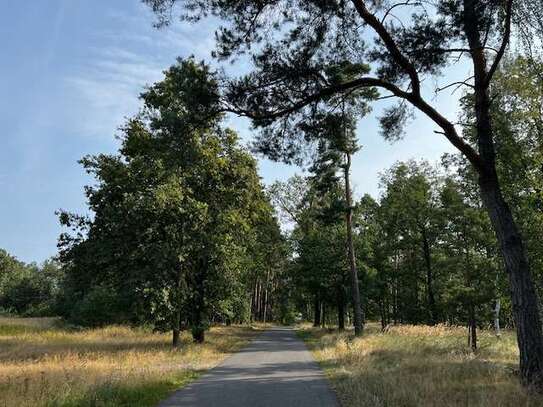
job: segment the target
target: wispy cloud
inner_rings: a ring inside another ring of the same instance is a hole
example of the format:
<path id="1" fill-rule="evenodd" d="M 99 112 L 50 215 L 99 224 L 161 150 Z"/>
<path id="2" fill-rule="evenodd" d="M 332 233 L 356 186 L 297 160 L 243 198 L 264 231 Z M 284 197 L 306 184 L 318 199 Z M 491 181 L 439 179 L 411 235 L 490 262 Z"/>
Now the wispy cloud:
<path id="1" fill-rule="evenodd" d="M 191 27 L 179 23 L 162 30 L 156 30 L 152 25 L 152 17 L 147 9 L 139 6 L 134 13 L 123 10 L 112 9 L 107 12 L 107 17 L 113 21 L 110 27 L 123 27 L 102 31 L 94 34 L 94 45 L 89 48 L 88 57 L 81 61 L 76 71 L 64 79 L 68 94 L 76 99 L 70 108 L 80 110 L 79 114 L 85 118 L 78 125 L 78 129 L 82 134 L 94 136 L 102 134 L 110 136 L 112 131 L 122 123 L 124 117 L 132 115 L 137 112 L 139 105 L 138 96 L 146 86 L 161 79 L 166 68 L 175 62 L 177 56 L 187 57 L 192 54 L 199 59 L 208 59 L 213 46 L 213 32 L 215 28 L 211 22 Z"/>

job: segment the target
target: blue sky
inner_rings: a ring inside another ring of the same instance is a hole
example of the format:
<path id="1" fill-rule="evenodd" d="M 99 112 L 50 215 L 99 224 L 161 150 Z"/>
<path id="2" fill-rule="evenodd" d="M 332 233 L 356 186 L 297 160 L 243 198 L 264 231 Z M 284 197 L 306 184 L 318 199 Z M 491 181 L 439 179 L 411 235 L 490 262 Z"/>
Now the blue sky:
<path id="1" fill-rule="evenodd" d="M 22 260 L 40 262 L 56 253 L 56 243 L 60 230 L 55 211 L 61 209 L 83 213 L 86 209 L 82 186 L 93 182 L 76 161 L 87 154 L 115 152 L 117 146 L 114 134 L 126 117 L 136 112 L 139 106 L 138 95 L 145 85 L 160 79 L 163 71 L 179 56 L 185 57 L 192 54 L 199 58 L 208 58 L 213 45 L 214 21 L 209 21 L 193 25 L 178 23 L 167 29 L 157 30 L 152 27 L 153 18 L 149 11 L 136 0 L 31 0 L 5 2 L 0 19 L 2 62 L 0 66 L 0 122 L 2 126 L 0 137 L 0 246 Z M 428 119 L 417 117 L 408 126 L 406 139 L 392 145 L 380 139 L 375 117 L 387 102 L 380 102 L 375 106 L 373 114 L 359 123 L 359 138 L 363 148 L 356 156 L 353 165 L 353 178 L 356 193 L 378 195 L 378 174 L 396 161 L 414 158 L 435 161 L 445 152 L 454 151 L 445 139 L 433 133 L 434 127 Z M 457 97 L 446 92 L 434 97 L 435 81 L 429 80 L 424 83 L 426 93 L 441 110 L 453 119 L 457 111 Z M 266 183 L 287 178 L 299 169 L 260 159 L 260 173 Z M 240 132 L 244 140 L 251 140 L 248 122 L 231 117 L 228 124 Z M 457 67 L 446 72 L 447 80 L 460 79 L 465 72 Z M 229 67 L 233 72 L 244 67 Z"/>

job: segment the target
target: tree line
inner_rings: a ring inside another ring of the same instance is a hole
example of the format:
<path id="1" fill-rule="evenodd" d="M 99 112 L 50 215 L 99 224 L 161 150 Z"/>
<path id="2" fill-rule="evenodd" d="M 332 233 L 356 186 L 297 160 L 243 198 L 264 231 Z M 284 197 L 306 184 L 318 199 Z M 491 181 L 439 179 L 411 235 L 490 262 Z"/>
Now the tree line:
<path id="1" fill-rule="evenodd" d="M 52 316 L 57 315 L 57 299 L 61 288 L 62 272 L 60 264 L 53 259 L 45 261 L 40 265 L 33 263 L 27 264 L 10 255 L 6 250 L 0 248 L 0 313 L 14 314 L 24 316 Z"/>

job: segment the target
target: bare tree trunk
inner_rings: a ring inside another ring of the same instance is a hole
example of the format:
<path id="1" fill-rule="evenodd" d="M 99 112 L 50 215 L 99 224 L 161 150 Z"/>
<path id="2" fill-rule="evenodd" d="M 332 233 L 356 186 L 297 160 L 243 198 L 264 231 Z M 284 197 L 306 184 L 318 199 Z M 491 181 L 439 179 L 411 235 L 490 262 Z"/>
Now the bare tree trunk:
<path id="1" fill-rule="evenodd" d="M 496 335 L 498 338 L 501 337 L 500 324 L 500 315 L 501 301 L 498 297 L 495 302 L 494 315 L 494 326 Z"/>
<path id="2" fill-rule="evenodd" d="M 353 241 L 352 222 L 352 201 L 350 183 L 350 178 L 351 156 L 349 152 L 345 153 L 346 161 L 344 168 L 345 190 L 345 196 L 347 209 L 346 210 L 347 245 L 348 249 L 348 256 L 350 268 L 351 285 L 352 301 L 353 305 L 354 321 L 355 336 L 359 336 L 362 335 L 363 329 L 363 320 L 359 288 L 358 279 L 358 273 L 356 264 L 356 260 Z"/>
<path id="3" fill-rule="evenodd" d="M 470 314 L 469 319 L 469 335 L 468 342 L 471 347 L 472 351 L 476 351 L 477 349 L 477 332 L 475 307 L 471 303 L 469 313 Z"/>

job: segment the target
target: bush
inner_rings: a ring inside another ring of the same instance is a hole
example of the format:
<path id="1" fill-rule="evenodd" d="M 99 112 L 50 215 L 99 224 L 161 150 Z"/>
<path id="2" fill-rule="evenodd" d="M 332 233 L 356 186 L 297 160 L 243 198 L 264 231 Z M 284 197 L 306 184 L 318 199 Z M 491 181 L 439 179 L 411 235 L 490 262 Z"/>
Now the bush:
<path id="1" fill-rule="evenodd" d="M 75 304 L 69 316 L 69 321 L 79 325 L 93 327 L 98 327 L 110 324 L 121 323 L 126 322 L 127 318 L 125 314 L 123 305 L 119 298 L 119 294 L 115 290 L 110 287 L 104 286 L 95 286 L 83 298 Z"/>

